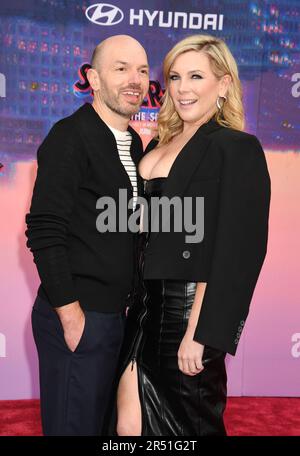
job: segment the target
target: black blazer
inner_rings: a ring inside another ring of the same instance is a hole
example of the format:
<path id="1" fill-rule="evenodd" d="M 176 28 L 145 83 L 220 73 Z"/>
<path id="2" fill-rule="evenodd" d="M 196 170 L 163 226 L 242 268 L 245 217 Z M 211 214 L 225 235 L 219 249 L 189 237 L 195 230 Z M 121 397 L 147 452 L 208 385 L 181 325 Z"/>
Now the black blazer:
<path id="1" fill-rule="evenodd" d="M 53 307 L 59 307 L 78 299 L 83 309 L 104 312 L 119 312 L 125 308 L 127 298 L 133 286 L 135 261 L 134 241 L 137 235 L 128 231 L 99 233 L 96 228 L 96 221 L 101 211 L 96 206 L 98 199 L 103 196 L 112 197 L 116 203 L 117 215 L 119 210 L 118 202 L 119 189 L 126 189 L 128 201 L 133 195 L 131 183 L 124 167 L 120 160 L 114 135 L 107 125 L 101 119 L 90 104 L 86 103 L 70 116 L 61 120 L 54 125 L 40 146 L 37 153 L 38 169 L 30 210 L 26 216 L 27 228 L 27 245 L 33 253 L 41 281 L 38 295 L 48 299 Z M 139 162 L 143 152 L 142 142 L 137 133 L 129 126 L 132 139 L 130 152 L 135 165 Z M 142 181 L 138 175 L 138 191 L 141 195 Z"/>
<path id="2" fill-rule="evenodd" d="M 151 233 L 145 256 L 144 279 L 181 279 L 207 283 L 201 311 L 195 333 L 194 340 L 234 355 L 248 314 L 251 299 L 266 254 L 268 233 L 268 223 L 270 196 L 270 180 L 263 150 L 256 137 L 246 133 L 226 128 L 212 120 L 199 128 L 177 157 L 171 169 L 162 194 L 170 198 L 177 196 L 204 197 L 204 240 L 199 243 L 186 243 L 187 232 Z M 157 145 L 157 141 L 152 140 L 146 150 L 146 154 Z"/>

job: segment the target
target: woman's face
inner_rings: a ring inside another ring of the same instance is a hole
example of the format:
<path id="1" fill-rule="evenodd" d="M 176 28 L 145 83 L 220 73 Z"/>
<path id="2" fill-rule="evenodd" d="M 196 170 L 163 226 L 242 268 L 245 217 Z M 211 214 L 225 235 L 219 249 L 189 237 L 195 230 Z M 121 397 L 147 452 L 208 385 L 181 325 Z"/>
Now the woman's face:
<path id="1" fill-rule="evenodd" d="M 216 110 L 216 103 L 218 96 L 225 96 L 230 80 L 230 76 L 226 75 L 219 81 L 212 72 L 207 55 L 201 51 L 197 52 L 192 50 L 178 56 L 175 60 L 170 70 L 169 77 L 169 92 L 175 106 L 176 111 L 184 123 L 195 124 L 201 124 L 210 119 Z"/>

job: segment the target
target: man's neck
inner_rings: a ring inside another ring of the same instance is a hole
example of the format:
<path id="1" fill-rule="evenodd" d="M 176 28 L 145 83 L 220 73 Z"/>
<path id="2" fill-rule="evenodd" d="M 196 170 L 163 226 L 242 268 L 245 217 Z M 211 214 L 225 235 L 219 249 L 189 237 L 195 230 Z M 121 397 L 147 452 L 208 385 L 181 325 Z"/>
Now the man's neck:
<path id="1" fill-rule="evenodd" d="M 120 116 L 118 114 L 105 110 L 95 99 L 92 104 L 93 107 L 96 112 L 106 124 L 120 131 L 126 131 L 128 127 L 130 119 Z"/>

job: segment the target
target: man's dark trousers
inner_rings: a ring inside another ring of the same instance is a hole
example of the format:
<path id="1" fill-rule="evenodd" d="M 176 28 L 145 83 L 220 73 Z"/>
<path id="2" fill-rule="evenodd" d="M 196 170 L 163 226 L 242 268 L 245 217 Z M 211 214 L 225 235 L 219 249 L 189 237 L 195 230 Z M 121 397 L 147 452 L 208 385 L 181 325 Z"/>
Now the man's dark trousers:
<path id="1" fill-rule="evenodd" d="M 121 313 L 100 313 L 93 311 L 85 311 L 85 324 L 83 334 L 76 349 L 73 353 L 68 347 L 64 338 L 63 327 L 57 314 L 47 301 L 37 296 L 32 311 L 32 326 L 39 357 L 41 409 L 42 425 L 44 435 L 101 435 L 103 421 L 112 391 L 112 387 L 123 337 L 125 321 L 125 311 Z"/>

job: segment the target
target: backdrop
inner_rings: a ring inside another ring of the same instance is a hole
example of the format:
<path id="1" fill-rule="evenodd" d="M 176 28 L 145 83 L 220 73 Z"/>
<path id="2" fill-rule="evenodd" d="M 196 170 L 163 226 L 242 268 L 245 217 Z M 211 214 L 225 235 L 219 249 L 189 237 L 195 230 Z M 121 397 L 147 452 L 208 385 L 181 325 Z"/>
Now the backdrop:
<path id="1" fill-rule="evenodd" d="M 227 0 L 166 0 L 162 1 L 138 0 L 109 0 L 112 4 L 75 0 L 10 0 L 0 4 L 0 161 L 0 207 L 1 225 L 0 248 L 1 261 L 0 266 L 0 399 L 35 398 L 39 396 L 37 358 L 31 332 L 30 315 L 39 281 L 31 254 L 25 246 L 25 214 L 28 210 L 36 171 L 36 150 L 53 123 L 60 118 L 70 114 L 86 101 L 91 101 L 85 78 L 85 70 L 94 47 L 103 39 L 114 34 L 130 34 L 141 42 L 148 52 L 151 69 L 151 84 L 148 96 L 139 114 L 132 121 L 132 125 L 141 133 L 145 145 L 149 141 L 159 108 L 159 101 L 162 91 L 161 65 L 164 55 L 178 41 L 189 34 L 208 33 L 224 38 L 237 60 L 243 85 L 247 123 L 246 130 L 257 135 L 264 147 L 272 182 L 272 195 L 268 252 L 253 299 L 249 317 L 235 357 L 227 356 L 229 395 L 299 396 L 300 386 L 299 236 L 300 230 L 299 198 L 300 194 L 300 131 L 299 122 L 300 88 L 299 46 L 300 36 L 300 0 L 249 1 Z"/>

